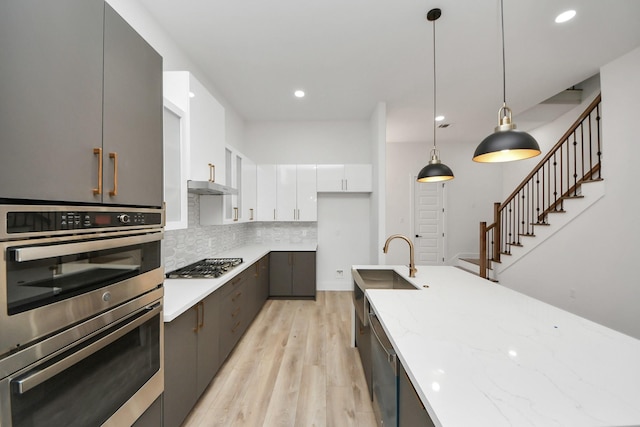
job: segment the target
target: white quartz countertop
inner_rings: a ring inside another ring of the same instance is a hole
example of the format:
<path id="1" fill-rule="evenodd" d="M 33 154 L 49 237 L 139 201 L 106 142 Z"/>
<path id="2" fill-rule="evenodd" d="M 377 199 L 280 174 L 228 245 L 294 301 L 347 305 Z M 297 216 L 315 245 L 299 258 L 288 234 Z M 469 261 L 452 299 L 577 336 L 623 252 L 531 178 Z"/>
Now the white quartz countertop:
<path id="1" fill-rule="evenodd" d="M 317 251 L 317 242 L 304 242 L 299 243 L 281 243 L 241 246 L 215 256 L 220 258 L 235 257 L 243 258 L 243 263 L 218 278 L 202 279 L 165 279 L 164 286 L 164 305 L 163 309 L 165 322 L 170 322 L 201 300 L 222 286 L 271 251 Z"/>
<path id="2" fill-rule="evenodd" d="M 421 290 L 367 290 L 366 294 L 372 308 L 379 318 L 426 409 L 437 426 L 544 426 L 573 427 L 602 426 L 640 426 L 640 340 L 636 339 L 455 268 L 443 266 L 419 266 L 416 278 L 408 279 L 408 268 L 403 266 L 354 266 L 354 268 L 392 268 L 418 286 Z"/>

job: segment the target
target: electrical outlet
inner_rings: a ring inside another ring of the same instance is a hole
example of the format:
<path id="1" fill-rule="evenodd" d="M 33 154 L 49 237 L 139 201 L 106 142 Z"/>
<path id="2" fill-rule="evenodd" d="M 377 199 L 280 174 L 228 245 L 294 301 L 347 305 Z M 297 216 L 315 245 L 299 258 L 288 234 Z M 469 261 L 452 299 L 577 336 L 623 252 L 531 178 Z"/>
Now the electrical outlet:
<path id="1" fill-rule="evenodd" d="M 337 271 L 336 269 L 336 278 L 340 279 L 344 278 L 344 271 L 342 269 L 338 269 Z"/>
<path id="2" fill-rule="evenodd" d="M 572 288 L 572 289 L 569 290 L 569 295 L 570 299 L 575 300 L 576 298 L 576 290 Z"/>
<path id="3" fill-rule="evenodd" d="M 302 230 L 302 236 L 305 237 L 307 236 L 307 230 Z"/>

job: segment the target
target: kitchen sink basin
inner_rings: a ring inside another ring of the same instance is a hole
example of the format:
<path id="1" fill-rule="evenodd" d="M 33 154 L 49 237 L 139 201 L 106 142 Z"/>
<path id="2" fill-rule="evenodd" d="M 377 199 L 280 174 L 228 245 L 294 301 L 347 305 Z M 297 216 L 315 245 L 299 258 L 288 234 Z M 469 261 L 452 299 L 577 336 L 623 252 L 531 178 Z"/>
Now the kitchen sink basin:
<path id="1" fill-rule="evenodd" d="M 354 279 L 363 290 L 370 289 L 418 289 L 413 285 L 396 272 L 390 269 L 355 269 Z"/>
<path id="2" fill-rule="evenodd" d="M 367 308 L 365 304 L 365 299 L 364 294 L 367 289 L 396 289 L 417 290 L 419 289 L 392 269 L 353 269 L 352 272 L 354 280 L 354 284 L 352 297 L 356 313 L 363 325 L 368 326 L 368 321 Z"/>

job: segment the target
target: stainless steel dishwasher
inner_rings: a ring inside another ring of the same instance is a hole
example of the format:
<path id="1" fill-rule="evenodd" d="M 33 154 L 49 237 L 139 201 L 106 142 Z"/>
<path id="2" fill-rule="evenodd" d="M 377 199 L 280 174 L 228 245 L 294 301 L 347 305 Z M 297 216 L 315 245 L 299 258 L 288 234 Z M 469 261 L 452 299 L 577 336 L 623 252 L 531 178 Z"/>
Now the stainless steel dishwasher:
<path id="1" fill-rule="evenodd" d="M 379 426 L 390 427 L 397 427 L 398 391 L 398 362 L 396 353 L 390 341 L 386 335 L 375 313 L 369 311 L 369 318 L 371 330 L 371 342 L 373 407 L 376 417 Z"/>

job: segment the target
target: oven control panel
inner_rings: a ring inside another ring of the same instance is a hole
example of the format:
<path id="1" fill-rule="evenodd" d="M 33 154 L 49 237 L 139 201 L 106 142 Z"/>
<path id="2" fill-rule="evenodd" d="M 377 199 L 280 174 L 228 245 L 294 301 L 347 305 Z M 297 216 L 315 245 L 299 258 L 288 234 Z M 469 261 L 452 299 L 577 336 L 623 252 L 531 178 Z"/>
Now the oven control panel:
<path id="1" fill-rule="evenodd" d="M 6 212 L 6 234 L 13 234 L 67 231 L 97 231 L 104 229 L 130 227 L 163 226 L 162 211 L 158 209 L 113 211 L 109 210 L 82 210 L 56 209 L 54 210 L 11 210 Z"/>

